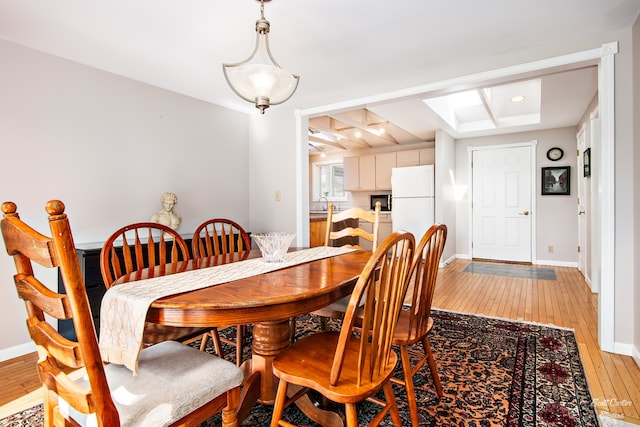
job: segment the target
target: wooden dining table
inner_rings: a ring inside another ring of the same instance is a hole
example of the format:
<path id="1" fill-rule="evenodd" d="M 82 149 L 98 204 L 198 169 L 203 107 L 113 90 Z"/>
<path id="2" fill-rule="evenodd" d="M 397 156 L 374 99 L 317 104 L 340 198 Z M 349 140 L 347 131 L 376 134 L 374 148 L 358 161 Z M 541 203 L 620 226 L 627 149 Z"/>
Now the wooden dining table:
<path id="1" fill-rule="evenodd" d="M 253 323 L 253 333 L 251 359 L 244 362 L 242 367 L 245 374 L 239 418 L 244 419 L 256 402 L 274 404 L 278 381 L 272 371 L 272 360 L 290 344 L 291 331 L 290 319 L 324 307 L 350 294 L 371 253 L 360 251 L 354 251 L 343 254 L 300 264 L 237 280 L 161 298 L 153 302 L 148 311 L 146 320 L 153 323 L 175 326 L 194 327 L 221 327 Z M 258 250 L 243 252 L 184 261 L 133 272 L 119 279 L 117 284 L 237 262 L 261 256 Z M 314 420 L 324 425 L 342 425 L 342 421 L 336 413 L 320 410 L 310 400 L 303 400 L 297 406 Z"/>

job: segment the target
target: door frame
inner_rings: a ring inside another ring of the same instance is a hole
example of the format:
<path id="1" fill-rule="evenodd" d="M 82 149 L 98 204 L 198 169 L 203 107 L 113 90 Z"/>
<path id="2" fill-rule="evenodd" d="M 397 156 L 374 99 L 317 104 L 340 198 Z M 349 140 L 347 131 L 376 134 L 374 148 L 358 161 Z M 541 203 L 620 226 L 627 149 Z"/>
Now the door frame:
<path id="1" fill-rule="evenodd" d="M 477 146 L 471 146 L 467 147 L 467 172 L 470 182 L 471 193 L 467 201 L 469 239 L 468 246 L 468 253 L 473 258 L 473 237 L 474 233 L 473 224 L 474 223 L 472 202 L 473 198 L 474 184 L 472 180 L 473 174 L 473 151 L 492 150 L 525 147 L 529 147 L 530 151 L 530 183 L 531 187 L 530 192 L 530 219 L 531 223 L 530 232 L 530 245 L 531 263 L 536 265 L 537 257 L 536 249 L 537 245 L 537 232 L 536 225 L 537 221 L 536 190 L 536 166 L 537 162 L 536 153 L 537 139 L 519 143 L 512 143 Z"/>
<path id="2" fill-rule="evenodd" d="M 587 282 L 587 284 L 591 286 L 590 280 L 587 273 L 588 269 L 587 260 L 587 254 L 591 249 L 590 245 L 587 238 L 587 216 L 591 213 L 587 211 L 587 180 L 584 176 L 584 167 L 583 154 L 587 147 L 587 127 L 585 122 L 578 131 L 576 135 L 577 149 L 577 177 L 578 197 L 577 212 L 578 234 L 578 268 Z"/>

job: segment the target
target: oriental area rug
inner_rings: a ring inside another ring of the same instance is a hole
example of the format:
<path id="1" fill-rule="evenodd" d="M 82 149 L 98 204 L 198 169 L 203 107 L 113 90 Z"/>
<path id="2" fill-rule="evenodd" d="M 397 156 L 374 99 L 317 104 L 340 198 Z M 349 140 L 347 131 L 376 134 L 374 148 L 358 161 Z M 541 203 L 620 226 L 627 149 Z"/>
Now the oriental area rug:
<path id="1" fill-rule="evenodd" d="M 599 426 L 598 419 L 590 393 L 574 335 L 571 330 L 536 324 L 525 323 L 437 310 L 433 310 L 434 326 L 429 336 L 444 391 L 444 397 L 438 400 L 427 366 L 414 376 L 421 426 L 469 426 L 473 427 L 504 426 L 514 427 L 561 426 Z M 42 426 L 42 406 L 37 406 L 26 411 L 1 420 L 0 426 Z M 271 406 L 257 405 L 243 422 L 242 426 L 269 426 L 271 414 Z M 319 331 L 320 320 L 308 315 L 297 319 L 297 337 Z M 393 385 L 404 425 L 411 426 L 406 396 L 402 387 Z M 379 409 L 376 405 L 364 402 L 358 406 L 359 425 L 365 425 Z M 284 412 L 289 422 L 302 426 L 315 425 L 292 406 Z M 219 426 L 220 418 L 214 417 L 202 426 Z M 235 361 L 232 347 L 226 347 L 226 358 Z M 235 337 L 234 329 L 230 328 L 220 332 Z M 339 322 L 332 320 L 329 328 L 339 328 Z M 382 425 L 392 425 L 388 415 Z M 399 365 L 396 374 L 401 377 L 401 369 Z M 341 408 L 337 406 L 333 410 L 340 412 Z M 199 347 L 199 341 L 192 344 Z"/>

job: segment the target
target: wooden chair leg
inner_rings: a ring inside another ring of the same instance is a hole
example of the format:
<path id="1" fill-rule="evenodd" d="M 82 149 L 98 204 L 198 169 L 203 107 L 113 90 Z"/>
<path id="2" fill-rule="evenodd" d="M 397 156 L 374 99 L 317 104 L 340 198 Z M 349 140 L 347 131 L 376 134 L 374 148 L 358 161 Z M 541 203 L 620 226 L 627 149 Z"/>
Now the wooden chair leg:
<path id="1" fill-rule="evenodd" d="M 219 335 L 217 328 L 213 328 L 207 333 L 203 337 L 201 346 L 201 350 L 204 350 L 206 346 L 206 340 L 208 335 L 210 335 L 212 339 L 213 346 L 216 353 L 220 358 L 224 358 L 224 356 Z"/>
<path id="2" fill-rule="evenodd" d="M 400 416 L 399 411 L 393 390 L 391 382 L 387 382 L 384 386 L 383 390 L 384 390 L 385 397 L 394 426 L 398 427 L 402 427 L 402 420 Z"/>
<path id="3" fill-rule="evenodd" d="M 323 331 L 323 332 L 328 330 L 328 318 L 323 316 L 320 316 L 321 327 L 321 331 Z"/>
<path id="4" fill-rule="evenodd" d="M 272 417 L 270 427 L 278 427 L 280 421 L 284 410 L 285 403 L 287 396 L 287 389 L 288 384 L 285 380 L 280 379 L 274 404 L 274 408 L 272 413 Z"/>
<path id="5" fill-rule="evenodd" d="M 345 405 L 346 425 L 348 427 L 358 427 L 357 411 L 356 406 L 356 405 L 352 403 L 348 403 Z"/>
<path id="6" fill-rule="evenodd" d="M 209 333 L 204 333 L 201 338 L 201 340 L 200 351 L 204 351 L 206 350 L 206 346 L 208 341 Z"/>
<path id="7" fill-rule="evenodd" d="M 245 330 L 244 325 L 237 325 L 236 342 L 236 365 L 239 366 L 242 364 L 243 359 L 244 337 Z"/>
<path id="8" fill-rule="evenodd" d="M 296 334 L 296 319 L 295 317 L 291 317 L 289 320 L 290 330 L 290 340 L 289 338 L 290 344 L 293 344 L 295 342 Z"/>
<path id="9" fill-rule="evenodd" d="M 440 398 L 444 396 L 443 390 L 437 369 L 436 363 L 428 340 L 426 335 L 422 341 L 425 352 L 427 356 L 427 360 L 436 390 L 438 397 Z"/>
<path id="10" fill-rule="evenodd" d="M 413 382 L 413 370 L 411 367 L 411 361 L 409 357 L 409 349 L 404 345 L 400 347 L 400 358 L 402 362 L 402 374 L 404 377 L 404 386 L 407 396 L 407 401 L 409 404 L 409 413 L 411 416 L 411 424 L 414 427 L 419 427 L 420 423 L 418 421 L 418 404 L 416 401 L 416 391 Z"/>
<path id="11" fill-rule="evenodd" d="M 403 372 L 405 389 L 410 411 L 411 422 L 413 427 L 419 427 L 419 423 L 417 405 L 413 380 L 413 373 L 407 346 L 400 346 L 400 352 Z"/>
<path id="12" fill-rule="evenodd" d="M 235 388 L 230 390 L 226 392 L 227 398 L 227 403 L 226 407 L 222 410 L 222 427 L 239 427 L 238 411 L 240 404 L 240 387 Z"/>

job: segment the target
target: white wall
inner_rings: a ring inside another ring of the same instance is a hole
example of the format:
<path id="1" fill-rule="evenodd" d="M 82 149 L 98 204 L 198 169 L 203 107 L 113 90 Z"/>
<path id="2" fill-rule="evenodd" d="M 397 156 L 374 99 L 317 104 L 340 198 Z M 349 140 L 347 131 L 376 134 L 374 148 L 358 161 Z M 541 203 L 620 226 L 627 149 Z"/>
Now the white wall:
<path id="1" fill-rule="evenodd" d="M 468 163 L 467 147 L 519 143 L 537 140 L 536 152 L 537 162 L 535 174 L 536 190 L 536 211 L 537 245 L 535 249 L 537 259 L 561 265 L 572 263 L 577 266 L 577 220 L 576 200 L 577 196 L 576 175 L 576 128 L 572 127 L 536 132 L 528 132 L 487 137 L 460 139 L 456 141 L 456 178 L 458 185 L 463 185 L 470 189 L 471 182 L 468 173 Z M 571 194 L 567 196 L 541 196 L 541 166 L 571 166 L 570 190 Z M 468 256 L 470 233 L 469 226 L 469 202 L 470 192 L 466 191 L 463 198 L 458 201 L 456 245 L 459 255 Z M 555 162 L 549 161 L 546 157 L 547 150 L 555 146 L 562 148 L 565 154 L 562 160 Z M 547 253 L 546 247 L 550 245 L 554 245 L 554 254 Z"/>
<path id="2" fill-rule="evenodd" d="M 76 243 L 104 241 L 111 232 L 128 223 L 148 220 L 160 207 L 160 195 L 166 191 L 175 192 L 179 198 L 175 210 L 184 217 L 179 233 L 191 234 L 199 222 L 214 216 L 230 217 L 244 225 L 249 226 L 249 123 L 246 115 L 5 42 L 0 40 L 0 94 L 0 139 L 2 146 L 0 201 L 10 200 L 17 203 L 21 217 L 46 234 L 48 228 L 44 206 L 48 200 L 56 198 L 65 202 Z M 25 326 L 25 310 L 10 279 L 15 272 L 12 261 L 7 255 L 0 255 L 0 360 L 15 356 L 13 347 L 30 342 Z M 58 278 L 49 276 L 50 282 L 55 286 Z M 7 253 L 0 242 L 0 253 Z"/>
<path id="3" fill-rule="evenodd" d="M 444 223 L 447 227 L 447 241 L 441 259 L 441 263 L 447 263 L 452 261 L 456 256 L 457 214 L 457 201 L 460 195 L 459 188 L 456 176 L 456 147 L 455 140 L 444 131 L 436 131 L 435 156 L 435 175 L 436 191 L 435 222 Z"/>
<path id="4" fill-rule="evenodd" d="M 251 116 L 250 139 L 249 173 L 252 184 L 250 188 L 250 217 L 251 230 L 255 233 L 277 231 L 296 232 L 296 207 L 303 203 L 308 205 L 308 199 L 298 200 L 297 191 L 297 186 L 302 184 L 296 177 L 296 154 L 295 121 L 293 109 L 285 104 L 269 108 L 263 116 L 257 113 Z M 280 194 L 280 200 L 276 201 L 275 194 L 277 190 Z"/>
<path id="5" fill-rule="evenodd" d="M 615 56 L 615 165 L 615 280 L 614 288 L 615 298 L 615 332 L 614 337 L 616 352 L 630 354 L 635 329 L 640 327 L 638 323 L 633 323 L 635 312 L 640 311 L 640 306 L 634 306 L 634 288 L 638 289 L 638 283 L 634 284 L 633 279 L 638 273 L 639 265 L 633 263 L 640 246 L 640 240 L 634 240 L 633 230 L 640 225 L 640 216 L 634 209 L 634 190 L 640 185 L 640 181 L 634 179 L 634 133 L 638 131 L 640 122 L 634 123 L 633 107 L 634 103 L 633 97 L 634 91 L 638 97 L 637 86 L 633 86 L 633 56 L 631 30 L 623 31 L 619 39 L 620 52 Z"/>

